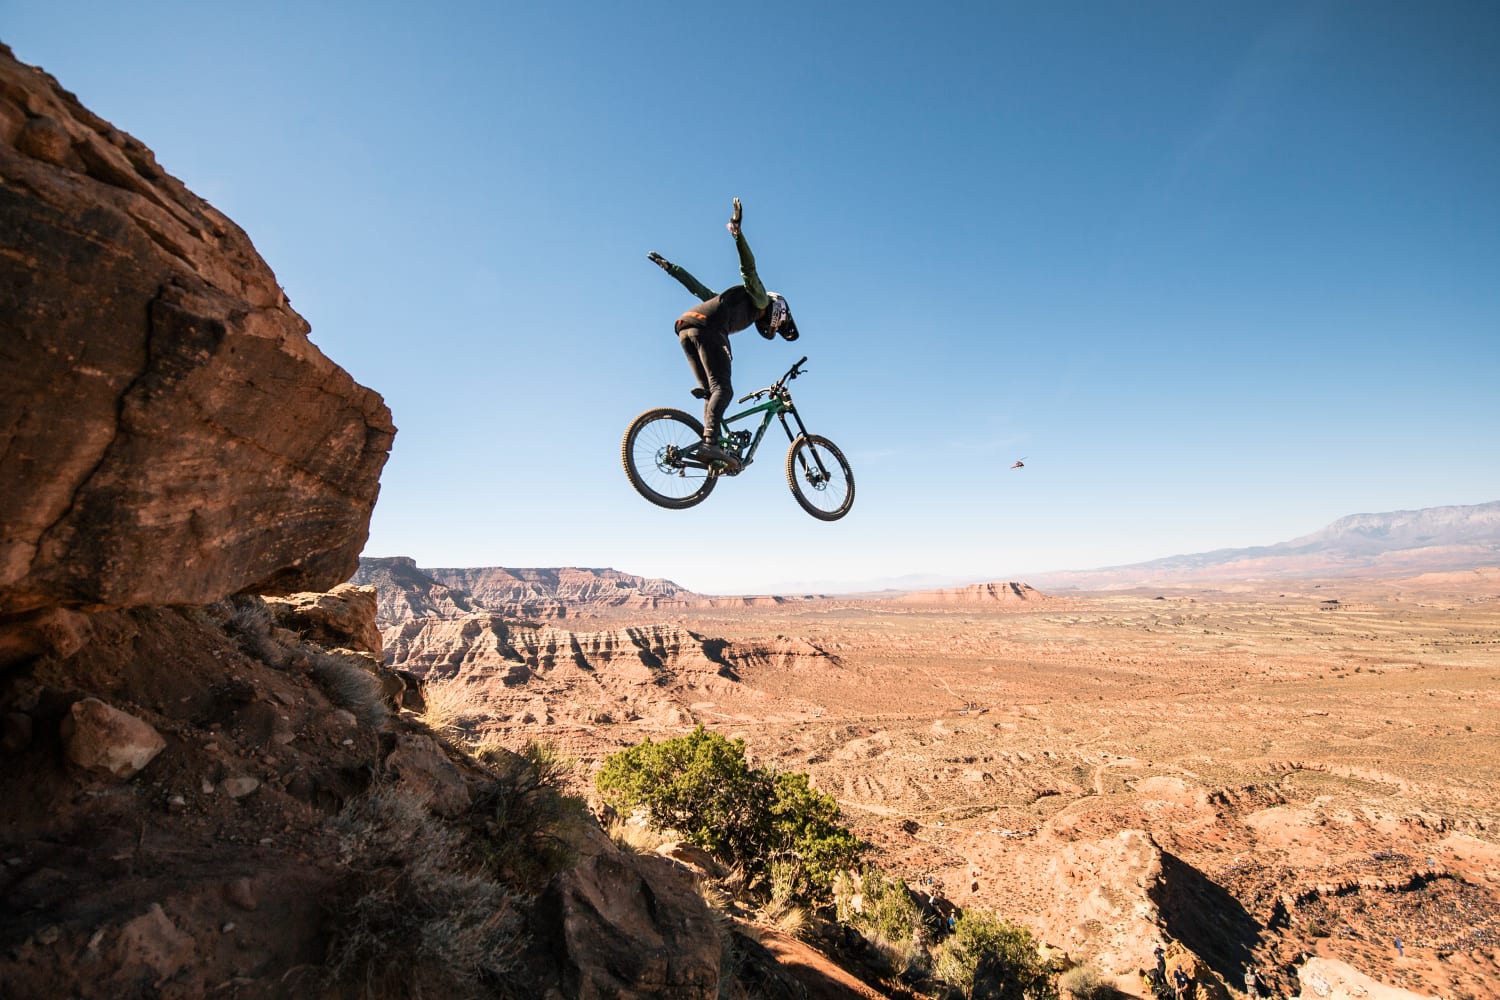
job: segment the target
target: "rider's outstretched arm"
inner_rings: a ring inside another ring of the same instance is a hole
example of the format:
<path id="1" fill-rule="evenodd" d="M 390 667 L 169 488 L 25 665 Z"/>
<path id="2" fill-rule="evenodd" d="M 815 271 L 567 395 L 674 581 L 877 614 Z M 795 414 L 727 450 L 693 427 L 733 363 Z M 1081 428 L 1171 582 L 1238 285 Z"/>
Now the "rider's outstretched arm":
<path id="1" fill-rule="evenodd" d="M 739 256 L 742 282 L 757 309 L 764 309 L 769 302 L 769 297 L 756 271 L 755 260 L 741 229 L 742 206 L 736 197 L 732 216 L 727 228 L 734 238 Z"/>
<path id="2" fill-rule="evenodd" d="M 707 301 L 714 297 L 715 293 L 704 285 L 690 273 L 678 265 L 672 263 L 654 251 L 648 252 L 648 258 L 677 280 L 701 301 Z"/>

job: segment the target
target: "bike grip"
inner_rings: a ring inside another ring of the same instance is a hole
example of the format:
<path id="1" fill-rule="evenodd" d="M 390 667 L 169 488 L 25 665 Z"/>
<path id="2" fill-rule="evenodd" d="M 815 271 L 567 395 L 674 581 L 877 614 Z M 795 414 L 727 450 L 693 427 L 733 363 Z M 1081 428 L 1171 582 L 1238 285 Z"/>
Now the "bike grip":
<path id="1" fill-rule="evenodd" d="M 756 394 L 752 393 L 742 397 L 737 401 L 739 404 L 743 404 L 745 402 L 754 398 Z"/>
<path id="2" fill-rule="evenodd" d="M 793 367 L 798 368 L 807 362 L 808 358 L 807 356 L 803 356 Z"/>

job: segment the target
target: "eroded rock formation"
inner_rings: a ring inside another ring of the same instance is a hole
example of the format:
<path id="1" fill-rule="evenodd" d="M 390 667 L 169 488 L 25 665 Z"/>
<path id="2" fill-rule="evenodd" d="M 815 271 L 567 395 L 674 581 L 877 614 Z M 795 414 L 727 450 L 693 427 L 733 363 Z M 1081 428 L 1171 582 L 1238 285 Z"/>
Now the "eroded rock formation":
<path id="1" fill-rule="evenodd" d="M 485 568 L 439 568 L 423 570 L 437 582 L 469 593 L 484 607 L 497 610 L 510 605 L 553 601 L 569 604 L 588 604 L 612 607 L 652 607 L 654 601 L 681 601 L 699 596 L 668 580 L 639 577 L 614 570 L 569 567 L 550 569 L 489 567 Z"/>
<path id="2" fill-rule="evenodd" d="M 908 594 L 896 599 L 902 603 L 929 604 L 981 604 L 1035 602 L 1046 601 L 1048 597 L 1025 583 L 1009 581 L 974 584 L 965 587 L 924 591 Z"/>
<path id="3" fill-rule="evenodd" d="M 479 610 L 468 594 L 439 584 L 418 567 L 412 558 L 399 556 L 383 558 L 362 557 L 352 581 L 355 585 L 375 587 L 377 595 L 377 620 L 384 626 L 424 618 L 459 618 Z"/>
<path id="4" fill-rule="evenodd" d="M 0 48 L 0 394 L 0 617 L 56 606 L 92 608 L 211 602 L 231 593 L 324 590 L 352 575 L 395 430 L 379 394 L 359 385 L 308 340 L 309 326 L 295 311 L 245 233 L 163 169 L 143 144 L 90 112 L 48 75 Z"/>

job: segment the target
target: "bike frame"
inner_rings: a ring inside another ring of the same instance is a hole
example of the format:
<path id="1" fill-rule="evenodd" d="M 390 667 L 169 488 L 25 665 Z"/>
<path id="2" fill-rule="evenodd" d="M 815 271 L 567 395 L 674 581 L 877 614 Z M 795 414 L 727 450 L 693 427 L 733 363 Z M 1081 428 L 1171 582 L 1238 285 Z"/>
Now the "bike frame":
<path id="1" fill-rule="evenodd" d="M 787 413 L 795 420 L 801 433 L 806 434 L 806 429 L 789 397 L 784 399 L 774 396 L 765 402 L 731 415 L 726 415 L 721 422 L 721 444 L 731 444 L 726 431 L 732 424 L 759 413 L 764 415 L 741 459 L 741 469 L 753 463 L 754 456 L 773 418 L 778 417 L 790 441 L 795 441 L 797 436 L 792 431 L 787 420 Z M 738 455 L 738 449 L 731 447 L 730 451 Z"/>
<path id="2" fill-rule="evenodd" d="M 740 403 L 767 393 L 766 401 L 722 418 L 720 429 L 720 446 L 739 457 L 737 467 L 718 469 L 718 474 L 736 475 L 751 464 L 773 417 L 778 418 L 791 444 L 810 434 L 795 407 L 787 383 L 802 374 L 801 366 L 807 361 L 805 356 L 773 385 L 741 398 Z M 758 413 L 764 414 L 743 456 L 730 438 L 728 429 L 732 424 L 753 416 Z M 822 457 L 815 448 L 809 448 L 816 470 L 816 475 L 809 469 L 806 455 L 798 455 L 804 471 L 814 482 L 827 479 L 828 473 Z M 799 432 L 794 434 L 787 418 L 789 413 Z"/>

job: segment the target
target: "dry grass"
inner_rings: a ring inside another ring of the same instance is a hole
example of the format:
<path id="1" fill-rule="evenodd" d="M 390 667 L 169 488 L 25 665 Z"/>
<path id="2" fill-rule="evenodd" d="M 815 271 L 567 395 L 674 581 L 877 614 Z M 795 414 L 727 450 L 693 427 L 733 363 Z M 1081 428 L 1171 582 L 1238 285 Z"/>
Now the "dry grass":
<path id="1" fill-rule="evenodd" d="M 483 733 L 467 744 L 470 754 L 482 763 L 505 772 L 513 767 L 512 760 L 518 756 L 502 740 L 490 733 Z"/>
<path id="2" fill-rule="evenodd" d="M 1058 978 L 1058 985 L 1064 997 L 1070 997 L 1074 1000 L 1113 1000 L 1124 995 L 1094 967 L 1090 965 L 1083 965 L 1072 968 Z"/>
<path id="3" fill-rule="evenodd" d="M 631 819 L 617 819 L 609 824 L 606 832 L 610 838 L 621 850 L 631 853 L 640 854 L 651 853 L 663 845 L 672 842 L 675 838 L 667 832 L 655 829 Z"/>
<path id="4" fill-rule="evenodd" d="M 426 708 L 421 717 L 435 733 L 467 743 L 478 725 L 489 717 L 490 712 L 478 696 L 479 689 L 467 680 L 457 677 L 427 681 L 424 693 Z"/>
<path id="5" fill-rule="evenodd" d="M 232 637 L 247 656 L 278 669 L 283 668 L 289 660 L 289 651 L 272 636 L 274 624 L 270 612 L 263 599 L 253 595 L 243 595 L 227 599 L 220 606 L 228 612 L 223 625 L 227 634 Z"/>
<path id="6" fill-rule="evenodd" d="M 406 792 L 379 787 L 349 802 L 335 821 L 344 860 L 351 875 L 343 900 L 336 906 L 327 963 L 328 982 L 361 990 L 363 995 L 420 997 L 427 994 L 466 998 L 494 995 L 494 987 L 514 971 L 521 944 L 522 919 L 508 890 L 463 864 L 461 840 L 452 829 L 433 822 L 420 801 Z"/>
<path id="7" fill-rule="evenodd" d="M 363 726 L 376 730 L 384 728 L 390 718 L 390 709 L 386 703 L 383 685 L 361 655 L 344 652 L 330 652 L 306 645 L 306 652 L 314 680 L 334 704 L 351 712 Z"/>
<path id="8" fill-rule="evenodd" d="M 807 934 L 810 927 L 810 918 L 806 909 L 786 901 L 774 899 L 758 912 L 757 920 L 783 934 L 801 939 Z"/>

